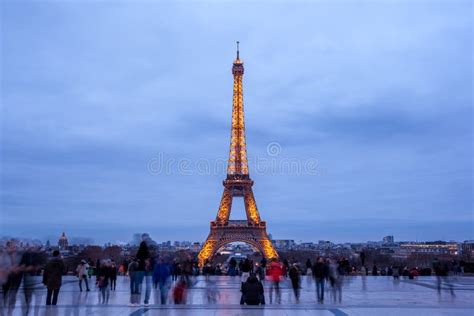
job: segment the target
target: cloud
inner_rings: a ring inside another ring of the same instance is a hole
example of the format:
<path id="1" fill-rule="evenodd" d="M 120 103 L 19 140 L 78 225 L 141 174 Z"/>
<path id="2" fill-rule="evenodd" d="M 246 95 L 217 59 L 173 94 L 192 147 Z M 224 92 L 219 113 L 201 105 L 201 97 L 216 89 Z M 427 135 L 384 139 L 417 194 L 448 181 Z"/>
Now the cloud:
<path id="1" fill-rule="evenodd" d="M 160 237 L 175 236 L 163 227 L 178 227 L 183 223 L 194 227 L 189 239 L 207 235 L 208 221 L 215 217 L 225 173 L 183 175 L 179 173 L 152 175 L 148 164 L 161 153 L 173 161 L 226 160 L 229 146 L 232 87 L 231 64 L 235 56 L 234 40 L 241 40 L 241 55 L 245 63 L 244 94 L 249 156 L 268 158 L 267 143 L 278 142 L 282 149 L 277 159 L 317 159 L 319 174 L 259 174 L 250 161 L 257 203 L 269 225 L 296 218 L 306 222 L 370 218 L 399 221 L 414 217 L 427 219 L 426 236 L 435 236 L 439 230 L 438 221 L 467 217 L 472 223 L 472 134 L 472 19 L 467 1 L 426 3 L 422 1 L 390 3 L 357 2 L 277 3 L 171 3 L 23 2 L 4 1 L 2 21 L 2 88 L 1 215 L 3 228 L 14 233 L 20 223 L 32 227 L 36 222 L 66 225 L 73 232 L 92 222 L 102 222 L 117 226 L 133 217 L 133 225 L 144 226 L 153 221 L 167 233 Z M 99 238 L 127 240 L 117 229 Z M 384 234 L 372 225 L 366 236 L 376 239 Z M 416 238 L 418 226 L 399 232 Z M 316 240 L 320 237 L 308 233 L 300 238 Z M 470 237 L 466 229 L 454 238 Z"/>

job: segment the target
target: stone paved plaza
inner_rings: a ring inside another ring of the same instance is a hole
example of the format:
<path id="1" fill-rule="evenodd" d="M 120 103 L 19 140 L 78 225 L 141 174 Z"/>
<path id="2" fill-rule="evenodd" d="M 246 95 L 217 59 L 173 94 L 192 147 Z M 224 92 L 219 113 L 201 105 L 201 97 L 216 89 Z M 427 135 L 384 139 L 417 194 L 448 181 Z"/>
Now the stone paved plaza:
<path id="1" fill-rule="evenodd" d="M 152 290 L 151 305 L 147 306 L 129 307 L 129 280 L 125 277 L 119 277 L 116 291 L 111 293 L 108 305 L 100 305 L 97 290 L 93 284 L 91 292 L 80 292 L 76 277 L 65 277 L 60 293 L 57 307 L 46 307 L 44 304 L 46 292 L 42 285 L 38 284 L 34 292 L 33 304 L 28 315 L 128 315 L 133 316 L 146 315 L 297 315 L 333 315 L 337 316 L 356 315 L 474 315 L 474 277 L 458 277 L 451 280 L 456 295 L 452 296 L 445 286 L 440 296 L 436 293 L 436 277 L 421 277 L 415 280 L 403 279 L 395 283 L 391 277 L 365 277 L 357 276 L 345 278 L 341 303 L 333 303 L 329 292 L 326 292 L 324 304 L 316 304 L 315 285 L 310 278 L 303 277 L 300 303 L 296 303 L 288 281 L 282 282 L 281 304 L 269 303 L 269 282 L 265 282 L 265 295 L 267 303 L 264 307 L 248 307 L 239 305 L 240 293 L 240 279 L 236 277 L 220 276 L 212 277 L 207 281 L 201 276 L 194 279 L 188 293 L 186 305 L 157 305 L 159 298 L 159 291 Z M 2 315 L 26 315 L 26 310 L 22 289 L 17 294 L 17 303 L 13 310 L 3 309 Z"/>

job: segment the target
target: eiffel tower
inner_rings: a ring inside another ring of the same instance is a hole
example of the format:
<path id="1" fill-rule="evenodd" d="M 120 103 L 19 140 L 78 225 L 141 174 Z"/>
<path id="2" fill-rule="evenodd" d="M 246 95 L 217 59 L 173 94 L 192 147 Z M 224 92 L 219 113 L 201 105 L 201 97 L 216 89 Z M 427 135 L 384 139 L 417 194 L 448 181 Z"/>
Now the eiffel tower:
<path id="1" fill-rule="evenodd" d="M 242 81 L 244 70 L 243 64 L 239 57 L 239 42 L 237 42 L 237 55 L 236 59 L 233 63 L 232 72 L 234 78 L 232 120 L 230 150 L 227 171 L 227 177 L 223 182 L 224 190 L 217 215 L 215 220 L 210 222 L 210 232 L 198 255 L 199 265 L 202 266 L 206 261 L 211 259 L 221 247 L 229 243 L 236 242 L 243 242 L 249 244 L 259 250 L 265 258 L 269 259 L 278 258 L 278 255 L 266 232 L 266 223 L 261 220 L 253 193 L 252 189 L 253 183 L 249 176 L 248 164 L 246 146 L 243 101 Z M 243 197 L 245 206 L 247 220 L 229 220 L 232 204 L 233 197 Z"/>

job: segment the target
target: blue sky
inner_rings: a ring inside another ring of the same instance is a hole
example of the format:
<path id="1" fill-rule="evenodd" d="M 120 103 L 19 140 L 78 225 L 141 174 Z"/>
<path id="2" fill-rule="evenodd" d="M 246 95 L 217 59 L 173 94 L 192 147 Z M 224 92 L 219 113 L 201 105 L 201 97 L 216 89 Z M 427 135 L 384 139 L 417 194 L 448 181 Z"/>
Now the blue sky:
<path id="1" fill-rule="evenodd" d="M 300 240 L 366 241 L 393 234 L 397 240 L 473 239 L 473 37 L 472 4 L 468 1 L 334 1 L 220 2 L 84 1 L 6 1 L 2 1 L 1 46 L 1 231 L 7 235 L 56 239 L 62 231 L 73 237 L 91 236 L 97 242 L 130 240 L 132 233 L 146 231 L 156 240 L 203 240 L 209 232 L 209 221 L 215 217 L 222 192 L 225 170 L 199 172 L 197 161 L 213 167 L 228 156 L 232 93 L 231 65 L 235 55 L 235 40 L 241 41 L 241 56 L 245 64 L 244 97 L 250 170 L 259 209 L 273 237 Z M 280 166 L 287 160 L 314 169 L 289 172 Z M 278 153 L 273 156 L 267 152 L 269 144 L 277 145 Z M 156 165 L 171 164 L 166 172 L 157 172 Z M 236 217 L 242 213 L 242 203 L 236 203 Z"/>

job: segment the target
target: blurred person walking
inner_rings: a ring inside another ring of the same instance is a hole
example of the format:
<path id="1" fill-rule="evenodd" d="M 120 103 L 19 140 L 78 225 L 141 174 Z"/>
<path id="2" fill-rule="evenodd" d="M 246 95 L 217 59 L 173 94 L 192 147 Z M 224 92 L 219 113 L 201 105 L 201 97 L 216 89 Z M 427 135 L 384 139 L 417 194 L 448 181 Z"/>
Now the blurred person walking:
<path id="1" fill-rule="evenodd" d="M 273 295 L 274 290 L 275 292 L 276 300 L 275 298 L 276 303 L 280 304 L 281 302 L 280 282 L 282 278 L 283 272 L 282 264 L 275 259 L 272 259 L 272 261 L 270 264 L 268 271 L 269 277 L 271 282 L 270 289 L 270 303 L 272 303 Z"/>
<path id="2" fill-rule="evenodd" d="M 140 301 L 139 290 L 139 283 L 137 282 L 137 278 L 138 262 L 136 258 L 133 258 L 128 267 L 128 273 L 130 280 L 130 306 L 136 306 L 138 305 Z"/>
<path id="3" fill-rule="evenodd" d="M 142 286 L 145 275 L 146 268 L 147 264 L 147 261 L 150 257 L 149 250 L 147 245 L 145 241 L 142 241 L 137 252 L 136 257 L 138 262 L 138 266 L 136 271 L 135 274 L 135 279 L 136 283 L 135 294 L 139 300 L 135 303 L 139 305 L 141 298 Z"/>
<path id="4" fill-rule="evenodd" d="M 103 260 L 100 264 L 98 269 L 97 276 L 97 286 L 99 289 L 99 304 L 108 304 L 109 299 L 110 295 L 110 290 L 109 286 L 112 274 L 111 262 L 108 260 Z"/>
<path id="5" fill-rule="evenodd" d="M 260 266 L 262 269 L 262 273 L 264 277 L 266 275 L 267 265 L 267 261 L 265 257 L 263 256 L 260 262 Z M 261 278 L 260 281 L 263 281 L 264 278 Z"/>
<path id="6" fill-rule="evenodd" d="M 79 279 L 79 284 L 80 292 L 82 292 L 82 284 L 83 280 L 84 280 L 86 287 L 86 291 L 90 291 L 88 281 L 88 273 L 89 265 L 85 260 L 81 260 L 81 261 L 79 264 L 76 269 L 76 274 Z"/>
<path id="7" fill-rule="evenodd" d="M 208 281 L 211 274 L 213 270 L 213 268 L 211 264 L 207 259 L 202 270 L 203 275 L 205 276 L 205 280 Z"/>
<path id="8" fill-rule="evenodd" d="M 149 302 L 151 294 L 152 283 L 154 266 L 154 262 L 153 258 L 147 258 L 145 261 L 145 270 L 144 274 L 145 286 L 145 290 L 144 305 L 147 306 L 149 305 Z"/>
<path id="9" fill-rule="evenodd" d="M 259 280 L 259 281 L 263 282 L 263 281 L 265 277 L 265 275 L 263 267 L 259 264 L 257 262 L 256 275 Z"/>
<path id="10" fill-rule="evenodd" d="M 98 281 L 98 272 L 100 268 L 101 263 L 100 259 L 97 259 L 95 265 L 94 272 L 96 279 L 96 285 Z"/>
<path id="11" fill-rule="evenodd" d="M 361 266 L 365 266 L 365 260 L 366 256 L 364 251 L 361 251 L 360 254 Z"/>
<path id="12" fill-rule="evenodd" d="M 328 269 L 328 275 L 331 287 L 331 296 L 334 304 L 337 300 L 340 304 L 342 300 L 342 275 L 344 274 L 345 270 L 342 265 L 338 264 L 335 260 L 331 260 Z"/>
<path id="13" fill-rule="evenodd" d="M 324 285 L 325 281 L 328 277 L 328 268 L 322 257 L 318 257 L 312 268 L 312 274 L 316 284 L 316 290 L 318 303 L 323 303 L 324 299 Z"/>
<path id="14" fill-rule="evenodd" d="M 11 240 L 6 243 L 6 251 L 1 254 L 0 261 L 1 264 L 0 269 L 0 280 L 2 281 L 3 301 L 3 307 L 8 307 L 8 312 L 12 313 L 14 308 L 16 304 L 16 299 L 17 293 L 21 285 L 22 280 L 23 276 L 23 270 L 20 265 L 21 257 L 17 250 L 16 242 L 13 240 Z"/>
<path id="15" fill-rule="evenodd" d="M 289 271 L 289 275 L 291 282 L 296 301 L 299 302 L 300 295 L 301 279 L 301 272 L 296 263 L 295 263 L 290 267 Z"/>
<path id="16" fill-rule="evenodd" d="M 309 257 L 306 261 L 306 269 L 305 273 L 306 271 L 306 275 L 310 275 L 312 271 L 311 272 L 312 268 L 312 264 L 310 259 Z"/>
<path id="17" fill-rule="evenodd" d="M 112 259 L 110 268 L 111 270 L 110 287 L 111 292 L 116 290 L 116 285 L 118 270 L 117 266 L 114 260 L 113 261 Z"/>
<path id="18" fill-rule="evenodd" d="M 287 277 L 288 275 L 289 268 L 290 264 L 289 266 L 289 261 L 285 258 L 283 261 L 283 276 Z"/>
<path id="19" fill-rule="evenodd" d="M 178 276 L 181 274 L 181 267 L 177 259 L 174 259 L 172 267 L 172 281 L 176 281 L 178 280 Z"/>
<path id="20" fill-rule="evenodd" d="M 372 275 L 374 276 L 378 276 L 378 269 L 376 263 L 375 265 L 375 261 L 373 267 L 372 271 Z"/>
<path id="21" fill-rule="evenodd" d="M 37 282 L 36 278 L 44 262 L 43 263 L 42 257 L 39 252 L 39 247 L 29 247 L 23 254 L 20 262 L 23 272 L 23 287 L 25 300 L 25 304 L 22 307 L 24 311 L 23 315 L 29 315 L 30 307 L 32 306 L 33 294 L 35 294 L 37 302 L 35 309 L 35 314 L 39 313 L 39 306 L 38 302 L 41 296 L 37 290 L 35 293 L 35 287 Z"/>
<path id="22" fill-rule="evenodd" d="M 229 266 L 228 273 L 230 276 L 235 276 L 236 274 L 237 261 L 236 261 L 234 257 L 232 257 L 229 262 Z"/>
<path id="23" fill-rule="evenodd" d="M 447 287 L 450 293 L 451 297 L 454 297 L 455 295 L 453 287 L 449 279 L 449 268 L 447 264 L 442 264 L 436 257 L 433 262 L 433 268 L 435 272 L 437 279 L 437 287 L 438 297 L 439 295 L 440 297 L 443 284 Z"/>
<path id="24" fill-rule="evenodd" d="M 182 276 L 181 276 L 174 286 L 172 296 L 173 296 L 173 300 L 175 304 L 185 304 L 186 302 L 186 289 L 187 285 L 184 277 Z"/>
<path id="25" fill-rule="evenodd" d="M 47 264 L 44 270 L 43 277 L 43 283 L 47 288 L 46 305 L 57 305 L 58 296 L 62 282 L 62 276 L 65 269 L 64 261 L 60 257 L 60 253 L 58 250 L 54 250 L 52 254 L 53 256 Z"/>
<path id="26" fill-rule="evenodd" d="M 392 274 L 394 281 L 399 281 L 399 268 L 398 266 L 394 266 L 393 268 L 392 266 L 392 272 L 393 270 Z"/>
<path id="27" fill-rule="evenodd" d="M 153 283 L 156 284 L 159 289 L 160 293 L 160 304 L 165 305 L 167 301 L 168 294 L 170 289 L 172 280 L 171 281 L 171 276 L 173 272 L 172 269 L 172 265 L 168 263 L 164 259 L 160 259 L 158 264 L 155 265 L 152 278 L 153 278 Z"/>

